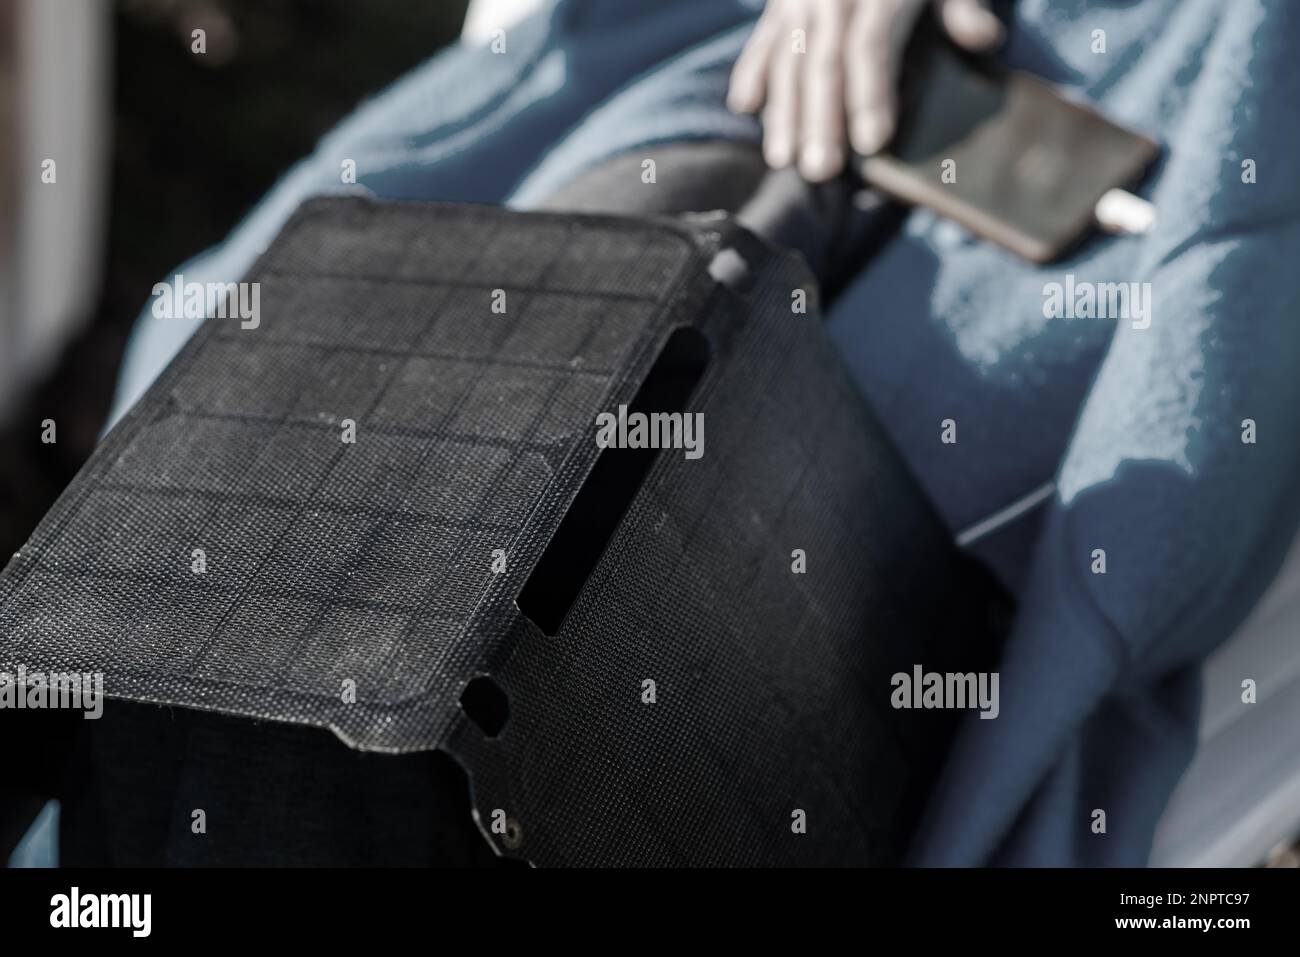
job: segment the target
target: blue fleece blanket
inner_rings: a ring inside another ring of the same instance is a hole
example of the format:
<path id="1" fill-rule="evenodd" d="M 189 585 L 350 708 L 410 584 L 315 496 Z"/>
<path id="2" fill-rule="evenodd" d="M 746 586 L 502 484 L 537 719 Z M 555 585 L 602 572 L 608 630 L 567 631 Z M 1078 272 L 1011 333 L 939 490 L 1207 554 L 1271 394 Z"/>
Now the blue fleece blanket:
<path id="1" fill-rule="evenodd" d="M 1019 596 L 1021 608 L 1001 666 L 1000 717 L 965 724 L 914 848 L 914 860 L 928 864 L 1142 864 L 1160 811 L 1195 747 L 1199 661 L 1237 625 L 1269 582 L 1300 522 L 1300 268 L 1300 183 L 1297 179 L 1300 7 L 1290 0 L 1024 0 L 1008 10 L 1008 63 L 1032 70 L 1165 143 L 1166 156 L 1142 191 L 1158 206 L 1158 226 L 1142 239 L 1096 239 L 1064 263 L 1035 268 L 920 210 L 836 302 L 828 322 L 849 366 L 955 534 L 1027 496 L 1040 503 L 971 545 Z M 339 189 L 341 163 L 355 160 L 360 185 L 381 196 L 528 205 L 613 153 L 691 137 L 757 138 L 756 126 L 722 108 L 727 72 L 751 25 L 756 5 L 733 0 L 553 0 L 537 16 L 509 31 L 505 55 L 478 48 L 447 51 L 356 112 L 283 180 L 223 245 L 181 268 L 187 281 L 237 281 L 303 196 Z M 194 322 L 145 315 L 126 361 L 116 414 L 134 402 L 192 331 Z M 1117 299 L 1117 282 L 1135 295 Z"/>

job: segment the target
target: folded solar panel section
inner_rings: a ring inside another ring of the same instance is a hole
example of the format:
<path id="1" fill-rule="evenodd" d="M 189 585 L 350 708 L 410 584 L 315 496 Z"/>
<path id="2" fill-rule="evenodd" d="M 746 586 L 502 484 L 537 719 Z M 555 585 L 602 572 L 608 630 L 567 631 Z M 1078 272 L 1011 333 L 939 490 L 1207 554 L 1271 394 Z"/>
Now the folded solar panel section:
<path id="1" fill-rule="evenodd" d="M 334 197 L 305 203 L 246 279 L 261 284 L 258 326 L 211 318 L 105 441 L 0 578 L 0 670 L 101 672 L 113 697 L 328 728 L 356 749 L 395 752 L 445 749 L 469 771 L 479 826 L 500 853 L 541 864 L 886 863 L 898 860 L 945 748 L 954 714 L 892 710 L 890 676 L 900 670 L 966 671 L 988 662 L 1005 608 L 989 582 L 960 556 L 841 369 L 816 316 L 814 285 L 795 256 L 776 253 L 722 217 L 653 222 Z M 595 417 L 618 407 L 703 414 L 704 455 L 597 448 Z M 813 299 L 806 315 L 790 308 L 797 288 Z"/>

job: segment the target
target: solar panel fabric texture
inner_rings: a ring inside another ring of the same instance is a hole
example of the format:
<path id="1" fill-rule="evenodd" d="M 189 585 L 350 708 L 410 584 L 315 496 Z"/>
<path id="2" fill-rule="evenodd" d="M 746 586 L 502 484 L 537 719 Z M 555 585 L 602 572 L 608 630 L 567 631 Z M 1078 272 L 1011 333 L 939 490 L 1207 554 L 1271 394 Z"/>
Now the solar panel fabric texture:
<path id="1" fill-rule="evenodd" d="M 891 709 L 889 675 L 913 668 L 964 672 L 990 659 L 1005 608 L 986 578 L 960 556 L 852 386 L 819 325 L 814 284 L 793 255 L 775 253 L 724 219 L 647 221 L 337 198 L 304 204 L 246 279 L 261 287 L 258 327 L 213 317 L 109 436 L 0 578 L 0 670 L 101 672 L 112 696 L 331 729 L 352 747 L 373 751 L 448 750 L 470 772 L 478 824 L 500 853 L 538 864 L 892 863 L 899 859 L 945 749 L 956 715 Z M 678 329 L 706 345 L 702 374 L 688 383 L 685 411 L 703 414 L 705 453 L 695 460 L 672 448 L 651 455 L 631 485 L 599 461 L 634 451 L 596 447 L 595 416 L 642 401 Z M 709 270 L 723 250 L 741 265 L 723 284 Z M 592 506 L 615 520 L 603 534 L 583 517 Z M 795 289 L 812 297 L 807 315 L 790 309 Z"/>

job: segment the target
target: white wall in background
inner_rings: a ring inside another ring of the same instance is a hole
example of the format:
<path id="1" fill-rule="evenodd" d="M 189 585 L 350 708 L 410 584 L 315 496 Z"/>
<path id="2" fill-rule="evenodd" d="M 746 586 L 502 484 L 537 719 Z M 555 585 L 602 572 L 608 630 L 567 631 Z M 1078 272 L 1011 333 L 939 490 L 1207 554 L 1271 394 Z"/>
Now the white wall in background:
<path id="1" fill-rule="evenodd" d="M 0 320 L 0 418 L 7 413 L 17 392 L 47 372 L 78 324 L 86 318 L 99 290 L 109 182 L 110 40 L 112 4 L 82 0 L 18 0 L 16 22 L 17 70 L 14 141 L 1 147 L 12 150 L 10 164 L 16 208 L 13 212 L 11 259 L 4 269 L 7 289 Z M 52 186 L 41 182 L 42 162 L 53 158 L 57 180 Z"/>
<path id="2" fill-rule="evenodd" d="M 489 42 L 493 29 L 506 29 L 523 19 L 541 5 L 542 0 L 470 0 L 462 32 L 462 41 L 471 45 L 484 44 Z"/>

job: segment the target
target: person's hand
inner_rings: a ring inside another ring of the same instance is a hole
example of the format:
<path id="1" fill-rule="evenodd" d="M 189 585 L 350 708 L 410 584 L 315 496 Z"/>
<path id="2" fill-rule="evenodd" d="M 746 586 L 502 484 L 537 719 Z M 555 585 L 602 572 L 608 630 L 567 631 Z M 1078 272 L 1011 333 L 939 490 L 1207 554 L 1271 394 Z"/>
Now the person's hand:
<path id="1" fill-rule="evenodd" d="M 770 0 L 734 67 L 727 104 L 737 112 L 762 113 L 765 161 L 775 169 L 796 163 L 803 177 L 814 182 L 830 179 L 841 171 L 848 155 L 847 142 L 861 155 L 870 155 L 885 145 L 894 132 L 896 120 L 897 34 L 913 25 L 901 23 L 903 17 L 914 18 L 920 7 L 914 0 Z M 1000 43 L 1004 29 L 983 0 L 931 0 L 937 7 L 940 21 L 955 43 L 972 50 L 986 50 Z"/>

